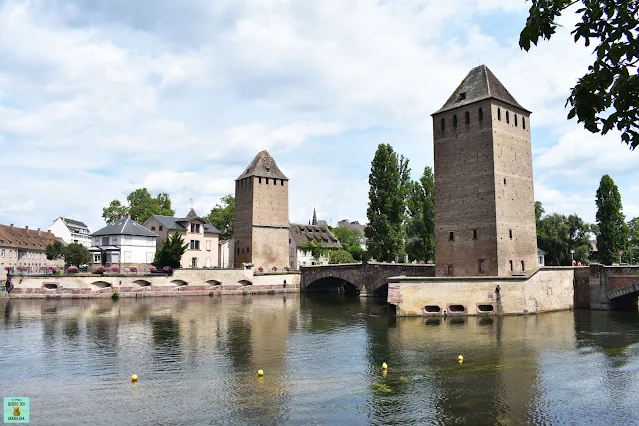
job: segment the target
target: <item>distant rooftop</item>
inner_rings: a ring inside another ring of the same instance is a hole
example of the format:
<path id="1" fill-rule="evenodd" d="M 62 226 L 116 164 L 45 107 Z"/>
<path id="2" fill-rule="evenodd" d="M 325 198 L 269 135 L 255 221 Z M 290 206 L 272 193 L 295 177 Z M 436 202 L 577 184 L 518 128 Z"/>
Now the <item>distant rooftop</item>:
<path id="1" fill-rule="evenodd" d="M 472 69 L 453 93 L 446 102 L 435 114 L 439 113 L 487 99 L 495 99 L 530 113 L 530 112 L 521 106 L 486 65 L 481 65 Z"/>
<path id="2" fill-rule="evenodd" d="M 122 218 L 91 234 L 91 236 L 121 235 L 146 236 L 157 237 L 158 235 L 131 219 L 127 218 Z"/>

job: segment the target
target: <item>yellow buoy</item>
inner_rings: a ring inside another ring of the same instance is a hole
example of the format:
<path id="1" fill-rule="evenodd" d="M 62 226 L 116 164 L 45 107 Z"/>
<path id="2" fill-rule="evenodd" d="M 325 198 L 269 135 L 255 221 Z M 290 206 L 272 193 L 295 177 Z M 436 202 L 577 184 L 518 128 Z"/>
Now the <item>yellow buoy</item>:
<path id="1" fill-rule="evenodd" d="M 139 377 L 135 374 L 134 373 L 131 377 L 131 381 L 134 383 L 137 382 L 138 378 Z"/>
<path id="2" fill-rule="evenodd" d="M 457 358 L 458 362 L 461 363 L 462 363 L 464 359 L 462 355 L 459 355 Z"/>
<path id="3" fill-rule="evenodd" d="M 260 377 L 262 377 L 264 374 L 263 370 L 259 369 L 261 370 L 258 370 L 257 375 Z"/>
<path id="4" fill-rule="evenodd" d="M 383 362 L 382 364 L 382 368 L 383 370 L 387 370 L 388 368 L 388 366 L 386 362 Z"/>

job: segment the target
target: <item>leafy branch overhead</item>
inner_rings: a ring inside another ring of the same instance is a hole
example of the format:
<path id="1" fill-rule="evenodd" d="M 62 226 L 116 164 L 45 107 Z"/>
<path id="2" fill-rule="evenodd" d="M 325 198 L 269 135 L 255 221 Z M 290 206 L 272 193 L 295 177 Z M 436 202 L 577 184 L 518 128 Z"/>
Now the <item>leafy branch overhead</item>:
<path id="1" fill-rule="evenodd" d="M 622 141 L 634 149 L 639 145 L 639 108 L 639 75 L 636 70 L 639 59 L 639 19 L 638 15 L 639 1 L 635 0 L 602 1 L 598 0 L 532 0 L 532 4 L 526 24 L 520 35 L 519 46 L 528 52 L 532 44 L 537 45 L 539 38 L 549 40 L 556 31 L 559 19 L 569 8 L 582 17 L 571 33 L 576 43 L 582 39 L 587 47 L 594 43 L 595 60 L 588 68 L 588 72 L 578 80 L 566 102 L 571 108 L 568 114 L 568 119 L 575 117 L 591 132 L 605 134 L 615 128 L 621 132 Z"/>
<path id="2" fill-rule="evenodd" d="M 132 219 L 140 223 L 144 223 L 152 214 L 171 216 L 175 213 L 171 206 L 171 201 L 167 193 L 159 193 L 154 199 L 146 188 L 139 188 L 130 193 L 127 198 L 127 204 L 123 205 L 119 200 L 113 200 L 108 207 L 103 208 L 103 217 L 107 223 L 113 223 L 125 215 L 130 214 Z"/>

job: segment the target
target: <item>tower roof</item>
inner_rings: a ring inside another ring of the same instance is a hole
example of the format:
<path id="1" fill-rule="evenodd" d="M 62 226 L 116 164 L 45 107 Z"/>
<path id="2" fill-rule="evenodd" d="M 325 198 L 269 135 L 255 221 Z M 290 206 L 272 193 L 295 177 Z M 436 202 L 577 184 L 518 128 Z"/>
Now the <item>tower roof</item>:
<path id="1" fill-rule="evenodd" d="M 481 65 L 472 69 L 453 93 L 446 102 L 435 114 L 439 113 L 487 99 L 496 99 L 530 113 L 530 112 L 521 106 L 486 65 Z"/>
<path id="2" fill-rule="evenodd" d="M 282 173 L 269 153 L 265 149 L 264 151 L 259 152 L 247 168 L 236 180 L 238 180 L 253 176 L 288 180 L 288 178 Z"/>

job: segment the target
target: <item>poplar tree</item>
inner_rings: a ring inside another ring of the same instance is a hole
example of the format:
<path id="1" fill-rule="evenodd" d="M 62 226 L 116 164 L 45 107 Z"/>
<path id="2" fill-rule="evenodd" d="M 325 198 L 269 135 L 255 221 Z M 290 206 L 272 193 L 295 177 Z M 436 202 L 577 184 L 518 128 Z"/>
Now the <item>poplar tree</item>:
<path id="1" fill-rule="evenodd" d="M 435 224 L 434 185 L 434 176 L 431 168 L 426 166 L 423 174 L 419 181 L 410 182 L 408 201 L 408 205 L 407 238 L 406 249 L 411 259 L 430 261 L 434 260 L 435 250 Z"/>
<path id="2" fill-rule="evenodd" d="M 368 223 L 365 233 L 367 238 L 367 247 L 370 256 L 380 261 L 390 261 L 397 255 L 404 255 L 406 235 L 405 231 L 406 211 L 406 200 L 408 189 L 410 170 L 408 166 L 408 160 L 394 152 L 393 148 L 388 144 L 379 144 L 371 165 L 371 172 L 369 176 L 369 202 L 367 211 Z"/>
<path id="3" fill-rule="evenodd" d="M 599 234 L 597 237 L 597 245 L 600 263 L 609 265 L 620 260 L 618 252 L 626 248 L 628 240 L 628 230 L 624 215 L 622 212 L 622 205 L 621 196 L 617 187 L 612 178 L 608 175 L 604 175 L 601 179 L 599 187 L 596 194 L 596 201 L 597 209 L 596 218 L 599 229 Z"/>

